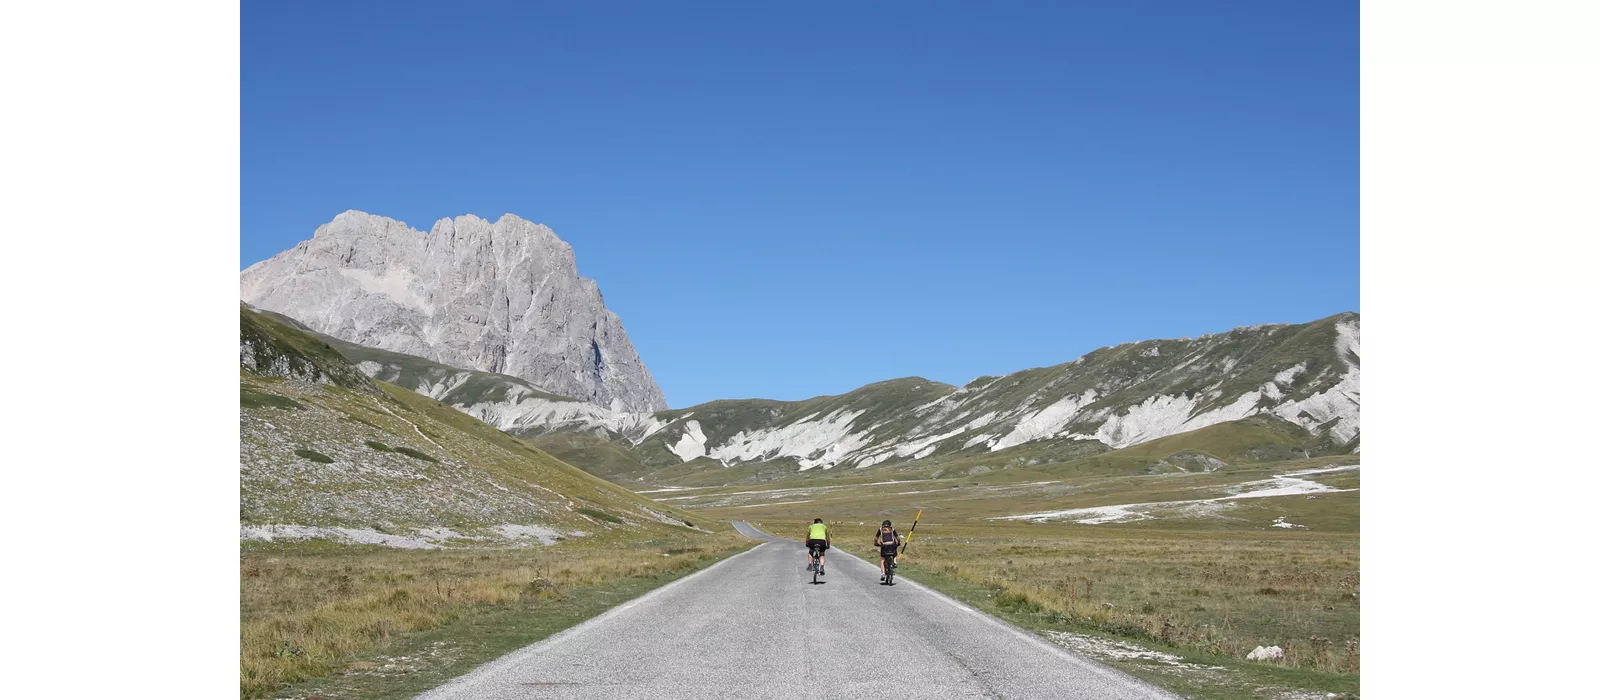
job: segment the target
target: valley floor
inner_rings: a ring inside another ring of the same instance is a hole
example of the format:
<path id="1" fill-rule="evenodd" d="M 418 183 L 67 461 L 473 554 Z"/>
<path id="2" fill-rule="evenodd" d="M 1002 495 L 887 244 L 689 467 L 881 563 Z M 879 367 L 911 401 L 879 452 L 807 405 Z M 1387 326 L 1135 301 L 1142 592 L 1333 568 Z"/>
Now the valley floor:
<path id="1" fill-rule="evenodd" d="M 641 490 L 666 505 L 710 518 L 747 519 L 768 532 L 799 538 L 812 517 L 822 517 L 834 526 L 836 547 L 868 556 L 874 525 L 889 517 L 905 535 L 919 509 L 924 510 L 901 569 L 905 576 L 1072 649 L 1191 698 L 1298 698 L 1358 697 L 1360 660 L 1359 467 L 1348 457 L 1231 467 L 1220 471 L 1126 476 L 1077 475 L 1025 469 L 957 479 L 894 480 L 848 472 L 772 485 L 679 489 L 661 485 Z M 1265 662 L 1245 659 L 1257 647 L 1281 647 L 1283 658 Z"/>

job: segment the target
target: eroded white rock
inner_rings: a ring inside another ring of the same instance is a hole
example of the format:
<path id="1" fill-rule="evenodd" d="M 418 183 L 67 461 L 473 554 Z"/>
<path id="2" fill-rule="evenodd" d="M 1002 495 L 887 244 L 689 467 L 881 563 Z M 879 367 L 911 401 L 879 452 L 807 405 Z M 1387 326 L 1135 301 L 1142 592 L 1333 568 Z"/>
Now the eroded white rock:
<path id="1" fill-rule="evenodd" d="M 1246 656 L 1246 660 L 1257 661 L 1274 661 L 1281 660 L 1285 654 L 1279 646 L 1275 646 L 1265 647 L 1258 646 Z"/>

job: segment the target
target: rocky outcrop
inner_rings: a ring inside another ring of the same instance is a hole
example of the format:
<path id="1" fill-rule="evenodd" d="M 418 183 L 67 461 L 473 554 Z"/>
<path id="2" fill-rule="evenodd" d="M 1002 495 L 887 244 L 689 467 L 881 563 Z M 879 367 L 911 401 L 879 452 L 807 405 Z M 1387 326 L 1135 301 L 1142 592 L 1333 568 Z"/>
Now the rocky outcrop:
<path id="1" fill-rule="evenodd" d="M 241 302 L 240 315 L 240 369 L 263 377 L 278 377 L 306 383 L 338 386 L 376 394 L 378 389 L 370 380 L 327 343 L 299 332 L 288 319 L 273 318 Z"/>
<path id="2" fill-rule="evenodd" d="M 619 318 L 605 306 L 596 282 L 578 276 L 572 248 L 548 228 L 507 213 L 494 223 L 471 215 L 439 220 L 427 234 L 396 220 L 349 210 L 317 229 L 311 239 L 241 272 L 240 299 L 261 308 L 285 314 L 322 333 L 354 343 L 415 355 L 456 367 L 516 376 L 547 392 L 618 411 L 647 412 L 666 409 L 665 398 L 629 340 Z"/>

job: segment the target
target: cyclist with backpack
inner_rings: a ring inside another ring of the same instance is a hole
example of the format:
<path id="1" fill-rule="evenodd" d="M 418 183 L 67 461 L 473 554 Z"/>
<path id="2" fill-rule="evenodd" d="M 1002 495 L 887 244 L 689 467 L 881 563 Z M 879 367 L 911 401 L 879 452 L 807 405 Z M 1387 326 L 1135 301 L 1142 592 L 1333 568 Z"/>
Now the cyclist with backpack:
<path id="1" fill-rule="evenodd" d="M 875 532 L 874 545 L 880 549 L 880 582 L 887 580 L 887 562 L 897 555 L 897 551 L 901 541 L 896 530 L 892 526 L 891 520 L 884 520 L 879 530 Z"/>
<path id="2" fill-rule="evenodd" d="M 809 559 L 813 554 L 817 559 L 818 575 L 825 575 L 825 552 L 831 545 L 831 537 L 828 527 L 819 516 L 809 526 L 806 541 L 808 555 L 808 564 L 807 571 L 811 570 Z"/>

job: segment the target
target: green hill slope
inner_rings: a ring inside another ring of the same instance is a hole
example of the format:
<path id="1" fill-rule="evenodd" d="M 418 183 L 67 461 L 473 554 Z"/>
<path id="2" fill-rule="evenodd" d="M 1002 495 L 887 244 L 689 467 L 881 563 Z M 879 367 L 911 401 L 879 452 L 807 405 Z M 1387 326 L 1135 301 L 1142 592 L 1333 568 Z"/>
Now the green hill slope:
<path id="1" fill-rule="evenodd" d="M 240 504 L 241 537 L 248 539 L 318 538 L 406 547 L 549 542 L 563 539 L 685 529 L 685 517 L 574 467 L 438 401 L 362 375 L 327 344 L 288 323 L 241 308 Z"/>

